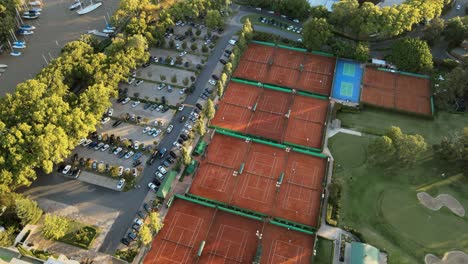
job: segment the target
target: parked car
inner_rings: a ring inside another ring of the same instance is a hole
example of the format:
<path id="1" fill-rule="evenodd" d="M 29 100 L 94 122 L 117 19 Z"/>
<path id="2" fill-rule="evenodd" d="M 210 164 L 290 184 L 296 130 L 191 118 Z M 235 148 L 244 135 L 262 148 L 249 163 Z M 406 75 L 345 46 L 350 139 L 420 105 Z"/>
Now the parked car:
<path id="1" fill-rule="evenodd" d="M 122 238 L 121 241 L 121 243 L 127 246 L 129 246 L 130 242 L 127 238 Z"/>
<path id="2" fill-rule="evenodd" d="M 142 163 L 141 160 L 135 160 L 132 164 L 133 167 L 136 167 Z"/>
<path id="3" fill-rule="evenodd" d="M 108 122 L 109 120 L 110 122 L 110 117 L 106 117 L 108 116 L 104 117 L 101 119 L 101 124 L 104 124 Z"/>
<path id="4" fill-rule="evenodd" d="M 134 152 L 133 151 L 129 151 L 124 157 L 126 159 L 128 159 L 134 155 Z"/>
<path id="5" fill-rule="evenodd" d="M 170 167 L 171 163 L 166 160 L 164 160 L 163 163 L 164 166 L 169 167 Z"/>
<path id="6" fill-rule="evenodd" d="M 112 127 L 116 127 L 120 125 L 122 122 L 121 120 L 118 120 L 113 123 Z"/>
<path id="7" fill-rule="evenodd" d="M 238 42 L 236 40 L 232 39 L 227 42 L 231 45 L 234 45 Z"/>
<path id="8" fill-rule="evenodd" d="M 118 155 L 122 150 L 121 146 L 120 148 L 119 146 L 113 153 L 113 154 Z"/>
<path id="9" fill-rule="evenodd" d="M 177 158 L 177 156 L 172 150 L 171 152 L 170 150 L 169 155 L 175 159 Z"/>
<path id="10" fill-rule="evenodd" d="M 203 108 L 201 104 L 197 103 L 195 105 L 199 110 L 203 110 Z"/>
<path id="11" fill-rule="evenodd" d="M 162 148 L 159 152 L 159 158 L 162 158 L 160 159 L 164 158 L 165 154 L 166 154 L 167 150 L 166 148 Z"/>
<path id="12" fill-rule="evenodd" d="M 83 143 L 82 142 L 82 146 L 85 147 L 92 143 L 92 140 L 88 139 Z"/>
<path id="13" fill-rule="evenodd" d="M 133 108 L 137 107 L 140 103 L 140 101 L 138 100 L 136 101 L 134 101 L 131 106 Z"/>
<path id="14" fill-rule="evenodd" d="M 149 184 L 148 182 L 148 187 L 152 190 L 156 192 L 158 191 L 158 187 L 154 184 L 151 182 Z"/>
<path id="15" fill-rule="evenodd" d="M 137 217 L 137 218 L 134 219 L 134 223 L 135 223 L 141 226 L 141 224 L 142 226 L 144 222 L 143 221 L 143 220 Z"/>
<path id="16" fill-rule="evenodd" d="M 217 75 L 213 74 L 212 77 L 214 80 L 218 81 L 219 79 L 219 77 Z"/>
<path id="17" fill-rule="evenodd" d="M 123 166 L 119 166 L 118 169 L 118 176 L 122 176 L 124 171 L 124 167 Z"/>
<path id="18" fill-rule="evenodd" d="M 101 142 L 102 143 L 97 144 L 94 148 L 95 152 L 96 151 L 103 147 L 105 144 Z"/>
<path id="19" fill-rule="evenodd" d="M 182 115 L 179 120 L 180 123 L 182 123 L 186 120 L 186 116 L 184 115 Z"/>
<path id="20" fill-rule="evenodd" d="M 126 103 L 130 102 L 131 99 L 128 97 L 126 97 L 122 102 L 123 105 L 128 104 Z"/>
<path id="21" fill-rule="evenodd" d="M 163 175 L 167 173 L 167 170 L 162 166 L 158 166 L 159 173 L 160 171 Z"/>
<path id="22" fill-rule="evenodd" d="M 139 152 L 135 154 L 133 158 L 134 161 L 138 160 L 143 154 L 140 152 Z"/>
<path id="23" fill-rule="evenodd" d="M 167 133 L 171 133 L 173 129 L 173 126 L 174 125 L 170 124 L 167 129 L 166 132 Z"/>
<path id="24" fill-rule="evenodd" d="M 220 62 L 224 65 L 228 64 L 226 63 L 228 62 L 223 59 L 220 59 Z"/>
<path id="25" fill-rule="evenodd" d="M 130 85 L 135 82 L 136 79 L 132 77 L 128 78 L 128 79 L 127 83 Z"/>
<path id="26" fill-rule="evenodd" d="M 132 229 L 136 232 L 139 232 L 141 228 L 141 226 L 135 223 L 132 225 Z"/>
<path id="27" fill-rule="evenodd" d="M 105 144 L 101 149 L 102 152 L 107 151 L 105 150 L 109 149 L 110 145 L 109 144 Z"/>
<path id="28" fill-rule="evenodd" d="M 211 79 L 207 82 L 212 85 L 216 85 L 216 81 Z"/>
<path id="29" fill-rule="evenodd" d="M 155 174 L 156 177 L 162 180 L 163 178 L 164 180 L 164 175 L 160 172 L 158 170 Z"/>
<path id="30" fill-rule="evenodd" d="M 117 189 L 122 189 L 124 184 L 125 184 L 125 180 L 126 179 L 122 178 L 118 181 L 117 185 Z M 122 167 L 122 171 L 123 171 L 123 167 L 121 166 Z"/>
<path id="31" fill-rule="evenodd" d="M 128 150 L 124 150 L 126 151 L 122 151 L 119 155 L 118 158 L 122 158 L 130 151 Z"/>
<path id="32" fill-rule="evenodd" d="M 135 86 L 137 86 L 141 85 L 144 81 L 142 80 L 137 80 L 135 84 Z"/>
<path id="33" fill-rule="evenodd" d="M 66 165 L 62 171 L 63 174 L 66 175 L 67 175 L 71 168 L 71 165 Z"/>
<path id="34" fill-rule="evenodd" d="M 184 104 L 182 104 L 178 107 L 178 111 L 182 111 L 184 108 L 185 107 Z"/>
<path id="35" fill-rule="evenodd" d="M 147 212 L 151 212 L 152 210 L 151 206 L 149 204 L 145 203 L 144 202 L 143 207 Z"/>

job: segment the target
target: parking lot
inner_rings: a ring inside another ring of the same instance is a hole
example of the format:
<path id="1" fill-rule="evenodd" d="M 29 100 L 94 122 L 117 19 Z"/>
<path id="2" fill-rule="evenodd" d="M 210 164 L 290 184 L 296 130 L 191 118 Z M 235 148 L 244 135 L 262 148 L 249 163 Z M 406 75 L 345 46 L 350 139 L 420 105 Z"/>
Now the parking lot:
<path id="1" fill-rule="evenodd" d="M 196 65 L 199 64 L 201 65 L 205 63 L 207 59 L 207 55 L 200 55 L 196 54 L 191 51 L 190 47 L 186 47 L 188 48 L 184 50 L 188 53 L 181 53 L 183 49 L 179 50 L 172 49 L 152 48 L 150 50 L 150 54 L 158 58 L 158 64 L 160 64 L 161 58 L 165 59 L 169 57 L 175 60 L 180 56 L 182 60 L 182 64 L 177 65 L 174 60 L 174 66 L 182 67 L 193 70 L 196 70 Z M 188 62 L 188 67 L 186 66 L 186 62 Z"/>
<path id="2" fill-rule="evenodd" d="M 181 103 L 186 99 L 186 94 L 181 91 L 180 87 L 175 86 L 172 84 L 168 84 L 164 87 L 160 87 L 161 82 L 157 83 L 149 82 L 145 82 L 137 86 L 126 84 L 122 84 L 120 87 L 123 89 L 128 88 L 128 96 L 136 98 L 137 97 L 144 100 L 149 101 L 161 103 L 163 95 L 167 103 L 166 104 L 170 105 L 175 106 L 179 103 Z M 134 110 L 142 109 L 146 103 L 142 102 Z M 170 90 L 167 85 L 171 86 Z M 115 108 L 119 108 L 116 104 Z"/>
<path id="3" fill-rule="evenodd" d="M 158 65 L 152 64 L 145 68 L 139 69 L 140 74 L 140 78 L 149 80 L 155 82 L 161 82 L 182 87 L 186 87 L 190 86 L 193 82 L 191 77 L 196 78 L 195 72 L 187 70 L 180 69 L 168 67 L 166 67 L 163 65 Z M 184 83 L 184 78 L 188 78 L 188 83 L 186 86 Z M 172 78 L 175 76 L 176 78 L 175 83 Z M 138 74 L 137 77 L 138 79 Z"/>

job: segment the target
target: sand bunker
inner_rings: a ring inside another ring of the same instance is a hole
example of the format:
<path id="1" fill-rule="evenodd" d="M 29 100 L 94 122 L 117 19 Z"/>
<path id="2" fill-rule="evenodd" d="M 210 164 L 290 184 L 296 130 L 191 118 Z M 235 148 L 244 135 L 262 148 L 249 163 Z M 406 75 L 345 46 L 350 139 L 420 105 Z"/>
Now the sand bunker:
<path id="1" fill-rule="evenodd" d="M 441 194 L 434 198 L 427 193 L 425 192 L 421 192 L 417 194 L 417 196 L 420 202 L 426 207 L 432 210 L 436 211 L 440 209 L 441 207 L 445 206 L 450 209 L 453 213 L 461 217 L 464 217 L 465 213 L 465 211 L 463 207 L 455 198 L 448 194 Z"/>
<path id="2" fill-rule="evenodd" d="M 425 263 L 428 264 L 464 264 L 468 263 L 468 255 L 465 253 L 461 251 L 449 251 L 451 252 L 446 252 L 442 259 L 440 259 L 436 256 L 431 254 L 427 254 L 425 257 Z"/>

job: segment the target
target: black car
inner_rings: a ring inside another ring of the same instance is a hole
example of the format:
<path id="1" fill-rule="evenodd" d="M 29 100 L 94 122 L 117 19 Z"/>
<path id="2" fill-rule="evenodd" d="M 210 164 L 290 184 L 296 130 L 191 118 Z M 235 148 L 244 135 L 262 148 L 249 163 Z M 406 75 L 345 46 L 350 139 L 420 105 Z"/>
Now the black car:
<path id="1" fill-rule="evenodd" d="M 228 64 L 226 63 L 228 62 L 223 59 L 220 59 L 220 62 L 224 65 Z"/>
<path id="2" fill-rule="evenodd" d="M 96 140 L 95 142 L 93 142 L 87 146 L 89 147 L 87 148 L 91 149 L 98 145 L 99 144 Z"/>
<path id="3" fill-rule="evenodd" d="M 177 142 L 180 144 L 183 144 L 184 140 L 180 138 L 178 140 L 177 138 Z"/>
<path id="4" fill-rule="evenodd" d="M 162 183 L 158 180 L 160 179 L 154 178 L 152 182 L 157 186 L 159 187 L 161 184 Z"/>
<path id="5" fill-rule="evenodd" d="M 63 164 L 61 165 L 59 165 L 57 169 L 58 170 L 56 171 L 61 173 L 65 167 L 65 165 Z"/>
<path id="6" fill-rule="evenodd" d="M 136 240 L 137 237 L 135 233 L 131 232 L 129 233 L 128 233 L 127 237 L 133 240 Z"/>
<path id="7" fill-rule="evenodd" d="M 124 101 L 126 97 L 121 97 L 117 99 L 117 103 L 120 103 Z"/>
<path id="8" fill-rule="evenodd" d="M 148 165 L 152 165 L 154 163 L 155 159 L 156 158 L 152 157 L 151 158 L 147 160 L 146 164 Z"/>
<path id="9" fill-rule="evenodd" d="M 122 151 L 118 157 L 118 158 L 122 158 L 130 151 L 128 150 L 124 150 L 126 151 Z"/>
<path id="10" fill-rule="evenodd" d="M 151 212 L 152 210 L 151 206 L 149 204 L 145 203 L 144 202 L 143 207 L 147 212 Z"/>
<path id="11" fill-rule="evenodd" d="M 149 66 L 150 66 L 150 62 L 147 62 L 143 64 L 142 67 L 145 68 Z"/>
<path id="12" fill-rule="evenodd" d="M 142 211 L 138 211 L 137 214 L 140 218 L 145 219 L 147 215 L 143 212 Z"/>
<path id="13" fill-rule="evenodd" d="M 122 121 L 120 120 L 118 120 L 114 122 L 112 126 L 112 127 L 116 127 L 122 123 Z"/>
<path id="14" fill-rule="evenodd" d="M 132 225 L 132 229 L 136 232 L 139 232 L 141 227 L 141 226 L 135 223 L 135 224 Z"/>
<path id="15" fill-rule="evenodd" d="M 127 246 L 131 243 L 130 242 L 127 238 L 122 238 L 121 241 L 121 243 Z"/>
<path id="16" fill-rule="evenodd" d="M 180 123 L 182 123 L 186 120 L 186 116 L 184 115 L 182 115 L 179 120 Z"/>
<path id="17" fill-rule="evenodd" d="M 161 109 L 161 113 L 164 113 L 168 111 L 169 109 L 169 107 L 168 106 L 164 106 L 162 110 Z"/>
<path id="18" fill-rule="evenodd" d="M 177 155 L 172 151 L 169 152 L 169 153 L 171 157 L 173 157 L 175 160 L 177 157 Z"/>
<path id="19" fill-rule="evenodd" d="M 142 163 L 140 160 L 136 160 L 138 161 L 134 161 L 132 164 L 133 167 L 136 167 Z"/>
<path id="20" fill-rule="evenodd" d="M 200 110 L 203 110 L 203 108 L 201 104 L 197 103 L 196 104 L 195 106 Z"/>
<path id="21" fill-rule="evenodd" d="M 143 108 L 146 110 L 147 109 L 151 106 L 151 103 L 146 103 L 148 104 L 145 104 Z"/>
<path id="22" fill-rule="evenodd" d="M 218 81 L 219 79 L 219 77 L 217 75 L 213 74 L 212 77 L 214 80 Z"/>
<path id="23" fill-rule="evenodd" d="M 232 52 L 231 50 L 225 50 L 225 54 L 226 53 L 230 55 Z"/>
<path id="24" fill-rule="evenodd" d="M 159 152 L 158 149 L 155 149 L 154 152 L 153 152 L 151 157 L 156 158 Z"/>
<path id="25" fill-rule="evenodd" d="M 189 137 L 187 135 L 183 134 L 180 135 L 180 136 L 184 141 L 188 140 Z"/>
<path id="26" fill-rule="evenodd" d="M 192 110 L 198 114 L 200 113 L 200 110 L 198 108 L 194 108 L 194 110 Z"/>

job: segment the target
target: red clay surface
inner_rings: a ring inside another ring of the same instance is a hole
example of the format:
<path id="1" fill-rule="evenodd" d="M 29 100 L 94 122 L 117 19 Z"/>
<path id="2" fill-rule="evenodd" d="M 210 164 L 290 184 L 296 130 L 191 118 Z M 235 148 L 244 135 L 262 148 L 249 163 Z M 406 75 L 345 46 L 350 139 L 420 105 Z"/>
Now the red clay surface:
<path id="1" fill-rule="evenodd" d="M 296 263 L 300 264 L 311 263 L 314 237 L 306 234 L 243 217 L 176 198 L 173 202 L 164 221 L 164 227 L 153 240 L 152 249 L 144 259 L 144 264 L 188 263 L 207 263 L 211 264 L 224 263 L 253 263 L 258 244 L 256 234 L 257 230 L 262 232 L 262 245 L 263 249 L 261 263 Z M 205 244 L 201 257 L 197 257 L 197 253 L 203 240 Z"/>
<path id="2" fill-rule="evenodd" d="M 196 195 L 265 214 L 270 216 L 282 218 L 310 226 L 316 227 L 321 197 L 323 179 L 327 160 L 316 157 L 291 151 L 289 153 L 282 149 L 257 143 L 248 143 L 243 140 L 216 133 L 207 150 L 207 154 L 195 176 L 189 192 Z M 284 174 L 282 184 L 277 191 L 276 184 L 281 174 Z M 245 164 L 241 174 L 236 174 L 240 169 L 242 164 Z"/>
<path id="3" fill-rule="evenodd" d="M 236 77 L 277 85 L 324 95 L 329 95 L 331 91 L 332 82 L 336 59 L 334 58 L 317 55 L 275 47 L 271 47 L 257 44 L 250 44 L 243 56 L 234 75 Z"/>
<path id="4" fill-rule="evenodd" d="M 430 83 L 428 79 L 421 78 L 394 73 L 386 72 L 371 68 L 366 68 L 364 76 L 363 89 L 361 99 L 362 102 L 388 108 L 393 108 L 405 111 L 419 114 L 430 115 L 432 114 L 430 102 Z"/>
<path id="5" fill-rule="evenodd" d="M 279 142 L 285 142 L 320 149 L 322 146 L 322 137 L 328 109 L 328 101 L 319 99 L 271 90 L 234 82 L 230 82 L 222 101 L 218 106 L 218 110 L 211 124 L 220 127 L 236 131 L 247 134 L 275 140 Z M 291 110 L 289 118 L 285 117 Z"/>

